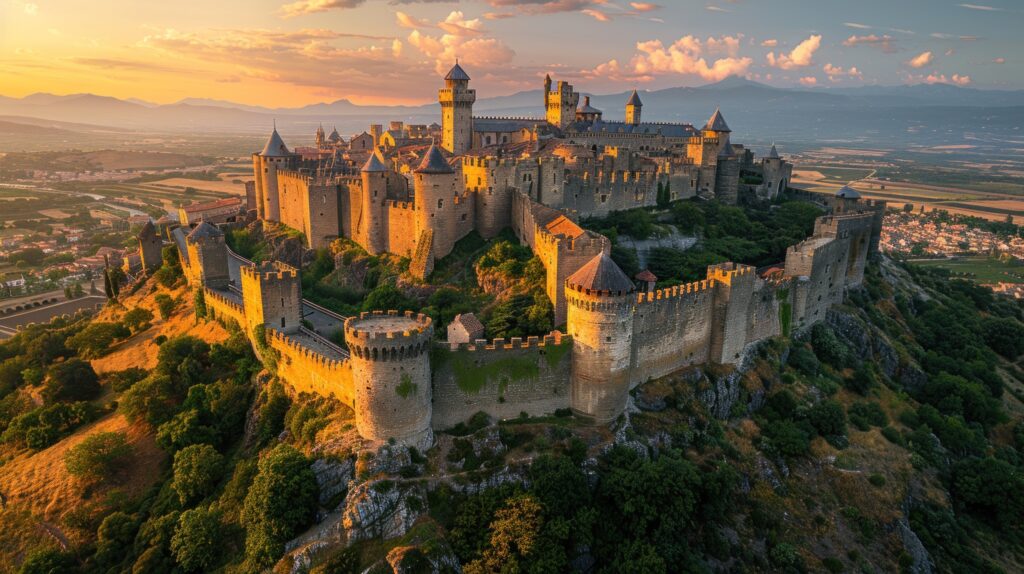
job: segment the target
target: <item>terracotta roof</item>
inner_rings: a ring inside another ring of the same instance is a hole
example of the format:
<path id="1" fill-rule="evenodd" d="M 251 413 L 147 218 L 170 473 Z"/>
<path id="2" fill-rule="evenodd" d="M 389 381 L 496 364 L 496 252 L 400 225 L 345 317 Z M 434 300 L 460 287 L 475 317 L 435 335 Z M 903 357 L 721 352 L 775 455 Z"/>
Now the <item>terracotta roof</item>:
<path id="1" fill-rule="evenodd" d="M 647 282 L 656 282 L 657 278 L 650 270 L 646 269 L 634 275 L 636 280 Z"/>
<path id="2" fill-rule="evenodd" d="M 584 230 L 566 216 L 560 215 L 548 223 L 544 226 L 547 231 L 553 235 L 563 235 L 574 239 L 584 234 Z"/>
<path id="3" fill-rule="evenodd" d="M 635 285 L 614 261 L 607 255 L 603 253 L 594 258 L 569 277 L 565 282 L 569 285 L 583 290 L 626 293 L 635 291 Z"/>
<path id="4" fill-rule="evenodd" d="M 241 205 L 241 199 L 237 197 L 223 199 L 207 202 L 190 204 L 181 208 L 187 213 L 197 213 L 208 210 L 232 206 Z"/>

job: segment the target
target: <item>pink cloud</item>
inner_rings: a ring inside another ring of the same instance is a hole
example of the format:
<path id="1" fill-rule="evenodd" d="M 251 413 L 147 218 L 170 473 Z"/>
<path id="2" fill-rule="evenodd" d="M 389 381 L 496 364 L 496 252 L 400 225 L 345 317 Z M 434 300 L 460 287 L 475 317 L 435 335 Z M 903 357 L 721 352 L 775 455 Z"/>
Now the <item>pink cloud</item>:
<path id="1" fill-rule="evenodd" d="M 919 69 L 929 65 L 933 60 L 933 55 L 931 51 L 925 51 L 906 62 L 911 68 Z"/>
<path id="2" fill-rule="evenodd" d="M 753 61 L 748 57 L 737 57 L 736 52 L 739 46 L 738 38 L 725 36 L 717 38 L 711 37 L 705 42 L 689 34 L 666 47 L 660 39 L 637 43 L 637 53 L 631 61 L 635 74 L 648 75 L 671 73 L 685 75 L 694 75 L 709 81 L 719 81 L 729 76 L 746 74 Z M 704 54 L 723 51 L 731 55 L 717 59 L 709 64 Z"/>
<path id="3" fill-rule="evenodd" d="M 779 68 L 785 70 L 790 70 L 811 65 L 813 62 L 813 54 L 820 48 L 822 35 L 812 35 L 800 43 L 788 54 L 780 53 L 777 57 L 773 52 L 769 52 L 766 57 L 770 66 Z"/>
<path id="4" fill-rule="evenodd" d="M 799 83 L 804 86 L 816 86 L 818 82 L 817 78 L 809 76 L 799 78 Z"/>
<path id="5" fill-rule="evenodd" d="M 885 53 L 891 53 L 895 51 L 893 45 L 894 39 L 888 35 L 879 36 L 874 34 L 860 36 L 853 35 L 843 41 L 843 46 L 852 47 L 863 45 L 878 47 Z"/>

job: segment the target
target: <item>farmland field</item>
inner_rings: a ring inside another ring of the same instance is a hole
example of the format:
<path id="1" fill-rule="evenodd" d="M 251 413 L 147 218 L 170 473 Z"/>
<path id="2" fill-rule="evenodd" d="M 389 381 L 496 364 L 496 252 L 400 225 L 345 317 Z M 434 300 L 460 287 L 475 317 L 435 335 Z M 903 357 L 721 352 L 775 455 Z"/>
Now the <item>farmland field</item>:
<path id="1" fill-rule="evenodd" d="M 966 278 L 984 284 L 1003 282 L 1014 283 L 1024 283 L 1024 263 L 1014 260 L 1006 261 L 985 256 L 929 260 L 911 260 L 912 264 L 921 266 L 947 269 L 955 276 Z"/>

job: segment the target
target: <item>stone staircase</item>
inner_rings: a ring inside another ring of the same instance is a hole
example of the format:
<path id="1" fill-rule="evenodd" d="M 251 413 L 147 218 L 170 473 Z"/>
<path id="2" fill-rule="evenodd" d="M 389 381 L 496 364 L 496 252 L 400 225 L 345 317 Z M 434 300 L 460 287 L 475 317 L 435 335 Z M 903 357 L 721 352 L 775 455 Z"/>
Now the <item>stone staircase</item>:
<path id="1" fill-rule="evenodd" d="M 434 265 L 433 242 L 433 229 L 427 229 L 421 232 L 410 266 L 409 270 L 412 275 L 420 279 L 425 279 L 433 270 Z"/>

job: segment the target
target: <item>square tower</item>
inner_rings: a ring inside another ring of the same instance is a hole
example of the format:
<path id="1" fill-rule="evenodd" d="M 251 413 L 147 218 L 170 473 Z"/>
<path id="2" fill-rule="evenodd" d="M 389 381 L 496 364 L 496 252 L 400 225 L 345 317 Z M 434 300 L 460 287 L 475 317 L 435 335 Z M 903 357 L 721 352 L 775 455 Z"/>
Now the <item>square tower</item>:
<path id="1" fill-rule="evenodd" d="M 251 330 L 261 325 L 289 334 L 297 332 L 301 326 L 302 312 L 301 282 L 299 271 L 293 267 L 278 261 L 270 261 L 257 266 L 245 266 L 241 268 L 242 289 L 246 319 Z"/>
<path id="2" fill-rule="evenodd" d="M 461 155 L 467 152 L 472 146 L 473 123 L 472 118 L 472 107 L 475 100 L 475 90 L 468 88 L 469 76 L 457 62 L 445 77 L 445 87 L 439 90 L 439 100 L 442 110 L 442 140 L 441 147 L 455 155 Z"/>
<path id="3" fill-rule="evenodd" d="M 565 81 L 558 81 L 556 91 L 550 91 L 551 81 L 549 75 L 545 80 L 545 92 L 546 118 L 548 123 L 560 129 L 564 129 L 575 120 L 579 98 L 579 94 L 575 92 L 572 85 Z"/>

